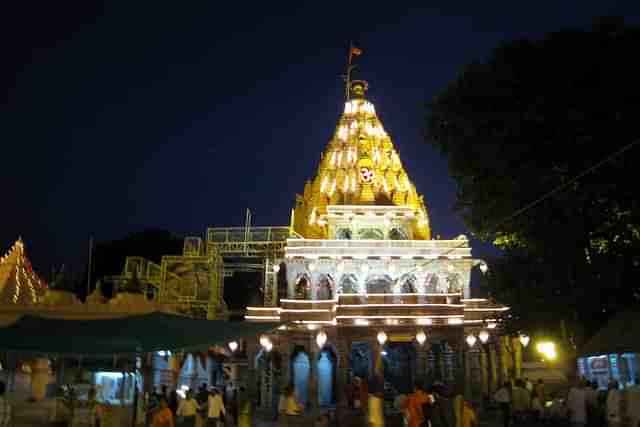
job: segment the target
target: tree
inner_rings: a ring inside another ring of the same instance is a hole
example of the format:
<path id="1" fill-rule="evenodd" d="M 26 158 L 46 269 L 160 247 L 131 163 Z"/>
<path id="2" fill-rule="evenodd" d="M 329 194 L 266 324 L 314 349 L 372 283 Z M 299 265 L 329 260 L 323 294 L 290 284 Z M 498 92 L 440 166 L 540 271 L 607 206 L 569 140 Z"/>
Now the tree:
<path id="1" fill-rule="evenodd" d="M 548 316 L 572 314 L 573 326 L 582 325 L 591 331 L 622 304 L 638 303 L 640 294 L 637 278 L 640 262 L 640 210 L 635 166 L 640 158 L 640 145 L 627 146 L 640 138 L 637 121 L 640 114 L 640 64 L 632 59 L 640 48 L 640 29 L 624 26 L 620 19 L 599 19 L 592 31 L 564 31 L 550 34 L 542 40 L 518 40 L 497 48 L 488 62 L 471 64 L 429 104 L 426 141 L 438 147 L 448 161 L 451 174 L 458 185 L 456 208 L 476 237 L 492 241 L 506 252 L 498 266 L 505 271 L 492 275 L 498 297 L 506 298 L 528 288 L 533 277 L 545 307 L 555 308 Z M 599 163 L 618 150 L 625 151 L 552 196 L 513 217 L 520 209 Z M 529 301 L 529 297 L 513 300 L 516 311 L 520 301 Z M 521 312 L 532 309 L 523 304 Z"/>

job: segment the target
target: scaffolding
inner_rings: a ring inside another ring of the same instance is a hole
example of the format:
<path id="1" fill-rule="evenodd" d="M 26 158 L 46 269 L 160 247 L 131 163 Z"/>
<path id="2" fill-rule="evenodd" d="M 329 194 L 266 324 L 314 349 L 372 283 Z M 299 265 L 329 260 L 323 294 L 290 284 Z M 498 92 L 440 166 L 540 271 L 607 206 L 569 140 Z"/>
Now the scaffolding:
<path id="1" fill-rule="evenodd" d="M 238 272 L 256 272 L 261 273 L 263 282 L 262 286 L 264 293 L 264 306 L 268 307 L 277 305 L 277 273 L 274 268 L 279 259 L 283 258 L 287 240 L 290 236 L 290 226 L 277 226 L 255 227 L 250 226 L 250 214 L 247 212 L 247 222 L 245 227 L 233 227 L 211 228 L 207 229 L 207 250 L 218 252 L 224 260 L 224 277 L 229 277 Z"/>
<path id="2" fill-rule="evenodd" d="M 226 305 L 223 298 L 223 259 L 215 248 L 207 248 L 206 252 L 201 238 L 195 237 L 188 237 L 184 239 L 183 255 L 175 256 L 163 256 L 160 265 L 142 257 L 127 257 L 121 275 L 105 277 L 105 281 L 113 283 L 115 291 L 129 291 L 142 292 L 149 300 L 173 307 L 177 312 L 198 318 L 217 319 L 227 317 Z"/>

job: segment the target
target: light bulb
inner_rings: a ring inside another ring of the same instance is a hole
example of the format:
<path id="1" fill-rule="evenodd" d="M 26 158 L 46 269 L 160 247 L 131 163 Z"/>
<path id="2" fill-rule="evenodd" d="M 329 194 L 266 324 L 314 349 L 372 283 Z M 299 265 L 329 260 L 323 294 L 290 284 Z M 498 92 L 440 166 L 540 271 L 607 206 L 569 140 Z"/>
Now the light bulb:
<path id="1" fill-rule="evenodd" d="M 314 271 L 316 268 L 316 264 L 312 262 L 313 263 L 309 263 L 308 267 L 310 271 Z"/>
<path id="2" fill-rule="evenodd" d="M 262 335 L 259 340 L 261 346 L 266 348 L 268 344 L 270 341 L 268 337 L 264 335 Z"/>
<path id="3" fill-rule="evenodd" d="M 530 337 L 529 336 L 524 334 L 520 334 L 519 339 L 520 342 L 523 347 L 527 347 L 530 341 Z"/>
<path id="4" fill-rule="evenodd" d="M 273 266 L 273 272 L 278 273 L 280 270 L 280 265 L 276 264 L 274 265 Z"/>
<path id="5" fill-rule="evenodd" d="M 475 344 L 477 340 L 475 336 L 473 334 L 469 334 L 466 338 L 466 341 L 469 346 L 469 347 L 473 347 Z"/>
<path id="6" fill-rule="evenodd" d="M 231 352 L 235 352 L 236 351 L 238 347 L 238 343 L 235 341 L 233 341 L 228 344 L 228 345 Z"/>
<path id="7" fill-rule="evenodd" d="M 479 267 L 481 272 L 484 274 L 485 273 L 488 271 L 488 265 L 485 263 L 481 263 Z"/>
<path id="8" fill-rule="evenodd" d="M 484 330 L 481 330 L 478 336 L 480 340 L 483 344 L 487 342 L 489 338 L 489 333 L 488 331 L 483 329 Z"/>
<path id="9" fill-rule="evenodd" d="M 319 331 L 316 337 L 316 342 L 319 348 L 325 347 L 324 346 L 327 340 L 327 336 L 325 332 L 323 331 Z"/>
<path id="10" fill-rule="evenodd" d="M 387 335 L 384 331 L 380 331 L 377 335 L 377 341 L 378 341 L 380 345 L 384 345 L 387 340 Z"/>
<path id="11" fill-rule="evenodd" d="M 419 331 L 416 335 L 416 340 L 421 347 L 425 342 L 427 337 L 425 333 L 423 332 L 425 331 Z"/>

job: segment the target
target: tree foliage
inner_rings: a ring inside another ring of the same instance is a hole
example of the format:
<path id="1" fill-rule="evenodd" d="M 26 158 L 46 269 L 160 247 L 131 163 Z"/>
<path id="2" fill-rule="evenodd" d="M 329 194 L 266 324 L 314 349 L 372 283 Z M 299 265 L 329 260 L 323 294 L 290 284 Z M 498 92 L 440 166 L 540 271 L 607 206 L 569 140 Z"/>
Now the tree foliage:
<path id="1" fill-rule="evenodd" d="M 542 40 L 518 40 L 496 48 L 488 62 L 471 64 L 429 104 L 426 142 L 436 145 L 448 160 L 450 172 L 458 185 L 456 208 L 474 234 L 485 240 L 490 240 L 506 251 L 497 266 L 504 272 L 493 275 L 496 296 L 512 300 L 514 308 L 522 313 L 540 308 L 564 315 L 574 310 L 572 321 L 591 329 L 622 304 L 638 304 L 640 293 L 637 278 L 640 262 L 640 216 L 636 165 L 640 159 L 640 143 L 541 202 L 512 218 L 516 212 L 640 138 L 638 120 L 640 114 L 640 62 L 633 59 L 640 48 L 640 29 L 625 26 L 618 20 L 604 19 L 590 31 L 565 31 L 550 34 Z M 530 298 L 533 290 L 540 297 Z"/>

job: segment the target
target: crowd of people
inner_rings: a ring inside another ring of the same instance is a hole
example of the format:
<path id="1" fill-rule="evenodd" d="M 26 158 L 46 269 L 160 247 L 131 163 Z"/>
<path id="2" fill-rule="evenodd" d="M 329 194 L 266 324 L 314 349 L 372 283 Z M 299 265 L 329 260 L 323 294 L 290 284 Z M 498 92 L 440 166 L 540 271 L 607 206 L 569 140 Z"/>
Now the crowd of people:
<path id="1" fill-rule="evenodd" d="M 582 379 L 575 381 L 568 391 L 565 399 L 557 392 L 546 394 L 544 382 L 540 379 L 535 385 L 527 379 L 505 382 L 494 395 L 494 399 L 501 409 L 504 427 L 534 426 L 543 425 L 563 427 L 569 425 L 573 427 L 640 427 L 640 378 L 636 378 L 635 385 L 622 389 L 617 381 L 611 381 L 606 391 L 600 390 L 597 383 Z"/>
<path id="2" fill-rule="evenodd" d="M 393 405 L 395 410 L 402 417 L 402 424 L 406 427 L 476 427 L 479 425 L 477 413 L 470 403 L 464 399 L 462 393 L 457 393 L 445 384 L 437 382 L 427 388 L 419 380 L 415 385 L 412 393 L 402 393 L 394 392 Z M 368 381 L 356 377 L 351 385 L 347 387 L 346 393 L 351 408 L 364 414 L 366 418 L 365 425 L 372 427 L 383 427 L 389 416 L 385 417 L 385 388 L 383 378 L 375 377 Z"/>
<path id="3" fill-rule="evenodd" d="M 159 393 L 155 390 L 146 398 L 147 418 L 146 425 L 152 427 L 220 427 L 224 425 L 231 424 L 241 427 L 246 427 L 250 426 L 251 410 L 251 403 L 243 386 L 233 390 L 230 396 L 215 387 L 209 388 L 205 383 L 195 392 L 190 389 L 186 390 L 184 399 L 180 399 L 177 390 L 169 391 L 164 384 Z"/>

